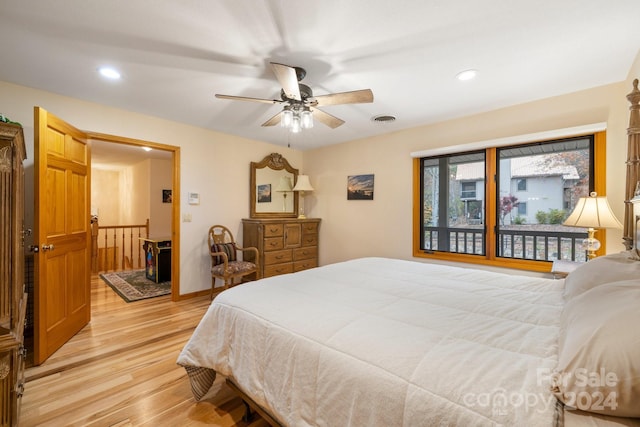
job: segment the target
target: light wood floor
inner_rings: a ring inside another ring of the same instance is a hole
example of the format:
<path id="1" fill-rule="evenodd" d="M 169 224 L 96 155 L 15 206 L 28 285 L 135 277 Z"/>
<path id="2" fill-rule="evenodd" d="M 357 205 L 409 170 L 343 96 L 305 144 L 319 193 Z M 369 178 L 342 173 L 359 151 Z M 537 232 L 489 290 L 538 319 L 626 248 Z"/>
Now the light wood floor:
<path id="1" fill-rule="evenodd" d="M 259 417 L 251 424 L 242 421 L 244 406 L 241 401 L 226 385 L 222 376 L 217 378 L 212 392 L 201 402 L 194 402 L 184 369 L 175 364 L 177 357 L 209 305 L 209 295 L 174 303 L 166 296 L 130 303 L 125 302 L 98 278 L 92 278 L 92 321 L 42 365 L 27 369 L 25 389 L 21 409 L 21 426 L 224 426 L 268 427 L 267 423 Z"/>

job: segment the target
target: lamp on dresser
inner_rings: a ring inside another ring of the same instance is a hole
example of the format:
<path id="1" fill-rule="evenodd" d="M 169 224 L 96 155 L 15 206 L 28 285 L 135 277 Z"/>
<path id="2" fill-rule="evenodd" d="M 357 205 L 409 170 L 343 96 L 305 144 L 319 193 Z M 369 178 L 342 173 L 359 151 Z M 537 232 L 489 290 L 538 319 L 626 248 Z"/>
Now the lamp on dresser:
<path id="1" fill-rule="evenodd" d="M 601 246 L 600 242 L 594 237 L 596 229 L 603 228 L 622 228 L 622 224 L 618 220 L 613 213 L 605 196 L 597 196 L 597 192 L 591 192 L 589 197 L 583 197 L 579 199 L 573 211 L 562 225 L 577 227 L 588 228 L 588 237 L 583 240 L 583 245 L 587 252 L 588 259 L 592 259 L 596 256 L 596 252 Z"/>
<path id="2" fill-rule="evenodd" d="M 304 195 L 305 191 L 312 191 L 315 189 L 310 185 L 309 175 L 298 175 L 296 184 L 293 189 L 293 191 L 299 192 L 301 198 L 300 201 L 300 211 L 298 217 L 300 219 L 305 219 L 306 217 L 304 213 Z"/>
<path id="3" fill-rule="evenodd" d="M 291 180 L 289 176 L 281 176 L 276 191 L 279 192 L 283 193 L 283 212 L 286 212 L 286 206 L 287 192 L 292 192 L 293 190 Z"/>

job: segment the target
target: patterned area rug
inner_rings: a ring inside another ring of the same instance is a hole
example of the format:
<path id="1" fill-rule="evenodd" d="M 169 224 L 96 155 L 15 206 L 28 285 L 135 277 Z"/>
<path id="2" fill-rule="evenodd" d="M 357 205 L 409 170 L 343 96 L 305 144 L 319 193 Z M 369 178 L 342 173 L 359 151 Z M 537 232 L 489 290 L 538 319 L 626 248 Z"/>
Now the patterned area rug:
<path id="1" fill-rule="evenodd" d="M 127 302 L 131 302 L 144 299 L 165 295 L 171 294 L 171 281 L 156 283 L 146 278 L 144 270 L 130 270 L 128 271 L 105 273 L 99 275 L 107 284 Z"/>

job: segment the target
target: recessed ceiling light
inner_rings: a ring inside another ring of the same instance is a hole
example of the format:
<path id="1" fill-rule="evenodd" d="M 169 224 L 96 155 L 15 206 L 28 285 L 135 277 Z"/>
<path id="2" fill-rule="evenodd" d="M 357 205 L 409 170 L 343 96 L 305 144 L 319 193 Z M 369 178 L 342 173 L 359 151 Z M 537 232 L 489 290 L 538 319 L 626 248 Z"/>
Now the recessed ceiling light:
<path id="1" fill-rule="evenodd" d="M 477 70 L 473 69 L 468 69 L 470 70 L 466 70 L 459 72 L 456 76 L 456 78 L 461 81 L 466 81 L 474 79 L 477 75 Z"/>
<path id="2" fill-rule="evenodd" d="M 103 77 L 114 80 L 120 79 L 121 75 L 116 69 L 109 67 L 99 67 L 99 72 Z"/>
<path id="3" fill-rule="evenodd" d="M 142 149 L 147 152 L 152 151 L 152 148 L 151 147 L 143 146 Z"/>

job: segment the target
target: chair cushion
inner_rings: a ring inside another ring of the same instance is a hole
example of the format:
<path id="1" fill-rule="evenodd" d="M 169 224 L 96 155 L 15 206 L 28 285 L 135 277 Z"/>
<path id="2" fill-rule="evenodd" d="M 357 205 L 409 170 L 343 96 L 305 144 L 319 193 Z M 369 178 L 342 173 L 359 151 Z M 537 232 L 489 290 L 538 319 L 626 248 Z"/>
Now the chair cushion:
<path id="1" fill-rule="evenodd" d="M 222 244 L 212 244 L 211 249 L 211 253 L 226 253 L 228 262 L 232 262 L 237 260 L 236 249 L 235 243 L 224 243 Z M 215 266 L 224 263 L 224 257 L 221 255 L 213 255 L 212 258 L 212 265 Z"/>
<path id="2" fill-rule="evenodd" d="M 231 275 L 244 272 L 250 272 L 256 270 L 256 264 L 246 261 L 235 261 L 228 263 L 228 268 L 225 274 L 231 274 Z M 217 276 L 223 276 L 225 272 L 224 269 L 224 264 L 219 264 L 211 267 L 211 273 Z"/>

